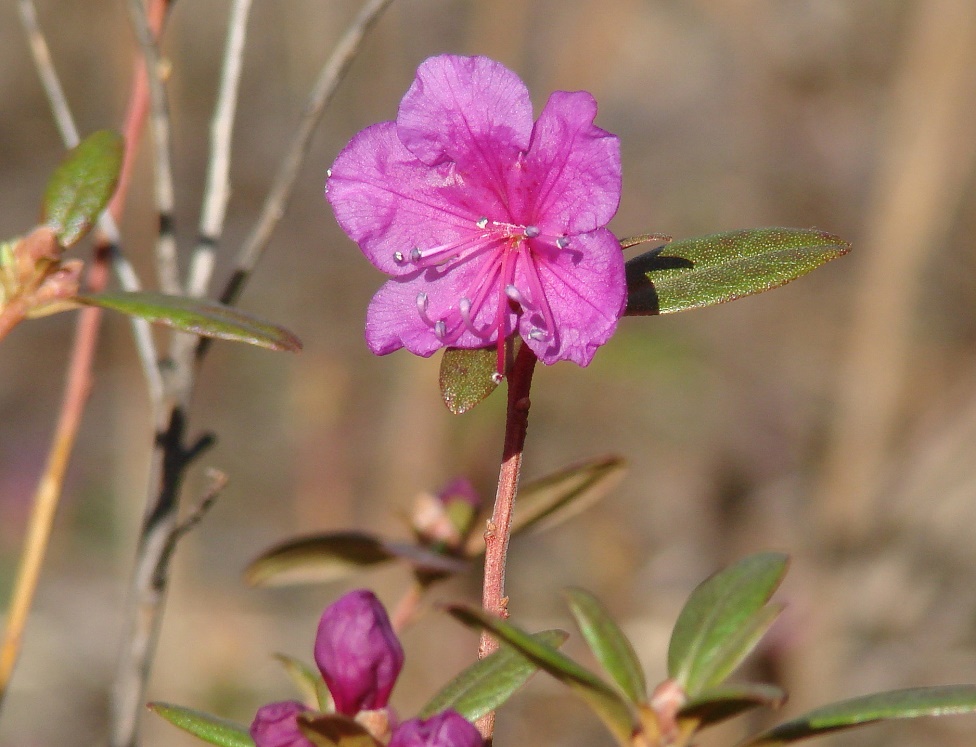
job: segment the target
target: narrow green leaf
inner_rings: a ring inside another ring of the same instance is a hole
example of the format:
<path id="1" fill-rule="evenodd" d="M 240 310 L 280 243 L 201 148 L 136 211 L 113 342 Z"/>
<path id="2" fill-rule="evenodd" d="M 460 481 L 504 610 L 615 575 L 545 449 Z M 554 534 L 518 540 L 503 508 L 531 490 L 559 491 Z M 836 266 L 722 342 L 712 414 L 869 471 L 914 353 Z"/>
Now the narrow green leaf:
<path id="1" fill-rule="evenodd" d="M 297 720 L 299 728 L 305 736 L 318 747 L 384 747 L 381 743 L 374 738 L 364 726 L 349 717 L 337 714 L 313 714 L 305 713 L 299 715 Z"/>
<path id="2" fill-rule="evenodd" d="M 569 588 L 565 592 L 571 611 L 584 638 L 595 657 L 633 703 L 640 704 L 647 702 L 646 682 L 643 670 L 630 641 L 599 601 L 591 593 L 579 588 Z"/>
<path id="3" fill-rule="evenodd" d="M 386 547 L 382 539 L 373 535 L 354 531 L 342 531 L 287 540 L 270 548 L 249 564 L 244 573 L 245 581 L 252 586 L 278 586 L 301 583 L 328 582 L 341 579 L 367 568 L 390 561 L 395 557 Z"/>
<path id="4" fill-rule="evenodd" d="M 619 240 L 622 249 L 628 249 L 638 245 L 649 243 L 653 243 L 662 245 L 670 243 L 673 239 L 672 235 L 665 234 L 652 233 L 648 234 L 641 234 Z"/>
<path id="5" fill-rule="evenodd" d="M 694 686 L 699 691 L 713 688 L 721 684 L 742 662 L 755 648 L 783 610 L 783 605 L 767 605 L 756 612 L 753 616 L 742 622 L 741 626 L 727 636 L 709 661 L 703 661 L 701 667 L 696 673 Z"/>
<path id="6" fill-rule="evenodd" d="M 625 460 L 617 456 L 604 456 L 569 466 L 544 477 L 527 483 L 520 488 L 515 503 L 512 530 L 513 535 L 531 531 L 544 531 L 558 525 L 593 505 L 607 495 L 620 482 L 627 469 Z M 476 533 L 469 538 L 466 554 L 471 558 L 484 552 L 484 536 L 480 533 Z"/>
<path id="7" fill-rule="evenodd" d="M 669 644 L 668 661 L 669 676 L 679 682 L 690 697 L 694 698 L 714 682 L 714 676 L 738 656 L 751 638 L 746 632 L 759 624 L 753 619 L 766 604 L 786 573 L 788 557 L 779 553 L 761 553 L 746 558 L 734 565 L 711 576 L 695 589 L 679 615 Z"/>
<path id="8" fill-rule="evenodd" d="M 323 711 L 331 711 L 333 706 L 332 697 L 320 674 L 302 661 L 284 654 L 276 653 L 273 657 L 280 662 L 302 696 L 302 700 L 308 707 Z"/>
<path id="9" fill-rule="evenodd" d="M 246 582 L 253 586 L 279 586 L 308 583 L 324 583 L 342 579 L 367 568 L 398 559 L 408 562 L 416 569 L 422 571 L 453 574 L 465 570 L 468 563 L 452 557 L 436 553 L 414 545 L 392 542 L 377 536 L 357 531 L 340 531 L 288 540 L 269 549 L 249 564 L 244 574 Z"/>
<path id="10" fill-rule="evenodd" d="M 124 140 L 119 134 L 103 130 L 95 132 L 69 151 L 51 177 L 46 187 L 42 211 L 42 220 L 55 230 L 59 243 L 65 247 L 71 246 L 85 235 L 108 203 L 115 190 L 124 155 Z"/>
<path id="11" fill-rule="evenodd" d="M 678 720 L 692 719 L 698 723 L 696 730 L 710 726 L 755 708 L 763 706 L 778 709 L 786 700 L 786 693 L 774 685 L 747 683 L 724 686 L 707 690 L 685 704 L 678 713 Z"/>
<path id="12" fill-rule="evenodd" d="M 627 315 L 649 315 L 670 313 L 722 303 L 769 290 L 785 284 L 850 251 L 850 244 L 837 236 L 812 229 L 762 228 L 734 231 L 678 241 L 631 259 L 626 264 L 628 291 Z"/>
<path id="13" fill-rule="evenodd" d="M 452 605 L 447 608 L 450 614 L 467 626 L 485 629 L 520 652 L 528 659 L 555 678 L 568 686 L 590 706 L 623 747 L 631 747 L 633 733 L 639 728 L 632 707 L 610 686 L 594 674 L 558 651 L 542 643 L 515 626 L 487 614 L 483 610 L 461 605 Z"/>
<path id="14" fill-rule="evenodd" d="M 449 708 L 453 709 L 472 722 L 503 705 L 540 667 L 513 648 L 503 644 L 496 652 L 466 668 L 446 685 L 424 707 L 417 716 L 427 719 Z M 559 647 L 569 635 L 562 630 L 548 630 L 530 636 L 550 648 Z"/>
<path id="15" fill-rule="evenodd" d="M 249 734 L 248 727 L 195 710 L 174 705 L 156 702 L 148 704 L 148 708 L 179 728 L 209 743 L 223 747 L 254 747 L 254 743 Z"/>
<path id="16" fill-rule="evenodd" d="M 976 685 L 951 685 L 890 691 L 859 697 L 824 706 L 741 742 L 740 747 L 786 744 L 840 730 L 844 730 L 885 720 L 975 713 L 976 709 Z"/>
<path id="17" fill-rule="evenodd" d="M 197 335 L 247 343 L 277 351 L 298 352 L 302 347 L 301 341 L 288 330 L 226 305 L 210 300 L 148 292 L 114 292 L 88 296 L 80 296 L 74 299 L 81 303 L 106 308 Z"/>
<path id="18" fill-rule="evenodd" d="M 499 386 L 492 377 L 497 371 L 497 352 L 495 348 L 463 349 L 448 347 L 444 351 L 441 359 L 439 381 L 443 401 L 453 414 L 462 414 L 470 410 L 492 393 Z"/>

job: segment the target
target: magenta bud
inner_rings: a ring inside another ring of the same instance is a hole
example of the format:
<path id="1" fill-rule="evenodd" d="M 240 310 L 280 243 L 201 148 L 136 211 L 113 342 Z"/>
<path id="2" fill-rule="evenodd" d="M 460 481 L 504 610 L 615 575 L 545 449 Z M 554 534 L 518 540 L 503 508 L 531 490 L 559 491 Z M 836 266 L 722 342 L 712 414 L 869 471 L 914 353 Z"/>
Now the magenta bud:
<path id="1" fill-rule="evenodd" d="M 445 506 L 449 506 L 454 503 L 460 501 L 465 503 L 472 508 L 476 509 L 480 508 L 481 503 L 481 499 L 474 487 L 468 479 L 464 477 L 458 477 L 453 480 L 444 487 L 438 494 L 438 498 Z"/>
<path id="2" fill-rule="evenodd" d="M 480 733 L 474 726 L 455 711 L 447 710 L 426 720 L 414 719 L 403 722 L 395 731 L 387 747 L 481 747 L 483 741 Z"/>
<path id="3" fill-rule="evenodd" d="M 361 711 L 385 708 L 404 661 L 404 654 L 384 608 L 372 592 L 365 590 L 356 590 L 345 595 L 327 608 L 320 619 L 314 649 L 315 659 L 332 696 L 338 713 L 354 716 Z"/>
<path id="4" fill-rule="evenodd" d="M 257 712 L 250 728 L 250 734 L 255 743 L 256 747 L 314 747 L 313 743 L 305 737 L 299 728 L 297 720 L 298 715 L 309 710 L 305 705 L 295 701 L 284 701 L 271 703 L 261 707 Z"/>

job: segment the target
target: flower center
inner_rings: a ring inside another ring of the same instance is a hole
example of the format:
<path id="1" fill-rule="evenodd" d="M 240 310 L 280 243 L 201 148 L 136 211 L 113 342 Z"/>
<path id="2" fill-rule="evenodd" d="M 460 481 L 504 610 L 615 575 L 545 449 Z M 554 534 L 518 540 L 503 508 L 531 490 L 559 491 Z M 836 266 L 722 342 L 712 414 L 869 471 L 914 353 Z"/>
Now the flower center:
<path id="1" fill-rule="evenodd" d="M 438 318 L 430 317 L 428 293 L 420 292 L 417 298 L 417 311 L 423 321 L 445 345 L 451 345 L 467 332 L 488 344 L 494 336 L 497 350 L 496 370 L 491 377 L 498 384 L 505 376 L 505 342 L 512 313 L 519 315 L 528 314 L 531 324 L 524 336 L 533 340 L 554 340 L 557 330 L 539 271 L 539 265 L 552 262 L 556 254 L 570 245 L 569 237 L 544 234 L 538 226 L 495 221 L 483 216 L 474 223 L 474 230 L 451 242 L 430 248 L 414 247 L 408 252 L 394 252 L 394 260 L 399 264 L 422 268 L 443 268 L 442 275 L 475 260 L 479 263 L 463 294 Z"/>

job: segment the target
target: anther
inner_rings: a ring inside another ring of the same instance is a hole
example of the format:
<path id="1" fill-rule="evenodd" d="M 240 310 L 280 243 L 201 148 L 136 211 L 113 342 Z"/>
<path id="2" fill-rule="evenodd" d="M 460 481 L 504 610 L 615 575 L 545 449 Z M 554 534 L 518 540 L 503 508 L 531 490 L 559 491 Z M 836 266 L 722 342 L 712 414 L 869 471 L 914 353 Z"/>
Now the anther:
<path id="1" fill-rule="evenodd" d="M 569 238 L 565 236 L 561 236 L 556 241 L 556 246 L 560 249 L 565 249 L 569 246 L 570 242 Z"/>
<path id="2" fill-rule="evenodd" d="M 527 335 L 530 339 L 540 341 L 548 339 L 548 335 L 546 331 L 540 328 L 533 328 Z"/>
<path id="3" fill-rule="evenodd" d="M 499 385 L 503 381 L 504 377 L 502 373 L 495 371 L 490 376 L 491 381 L 496 385 Z"/>
<path id="4" fill-rule="evenodd" d="M 538 227 L 533 225 L 525 226 L 524 233 L 525 238 L 534 238 L 540 235 L 541 231 Z"/>
<path id="5" fill-rule="evenodd" d="M 332 169 L 330 168 L 328 168 L 326 173 L 328 179 L 329 178 L 332 176 Z"/>
<path id="6" fill-rule="evenodd" d="M 428 297 L 426 293 L 422 292 L 418 294 L 416 303 L 417 305 L 418 312 L 422 320 L 427 326 L 436 328 L 436 324 L 432 321 L 428 315 Z"/>
<path id="7" fill-rule="evenodd" d="M 514 284 L 505 285 L 504 292 L 508 298 L 518 304 L 524 309 L 531 309 L 535 307 L 530 303 Z"/>
<path id="8" fill-rule="evenodd" d="M 488 217 L 481 217 L 476 223 L 477 227 L 481 229 L 485 229 L 488 224 Z"/>
<path id="9" fill-rule="evenodd" d="M 394 261 L 398 263 L 403 263 L 405 260 L 403 253 L 399 251 L 395 251 L 393 254 Z"/>
<path id="10" fill-rule="evenodd" d="M 423 255 L 421 249 L 418 247 L 414 247 L 409 253 L 409 258 L 411 262 L 415 263 L 421 260 Z"/>
<path id="11" fill-rule="evenodd" d="M 437 338 L 443 341 L 446 336 L 447 330 L 446 323 L 442 320 L 438 320 L 434 325 L 434 333 Z"/>

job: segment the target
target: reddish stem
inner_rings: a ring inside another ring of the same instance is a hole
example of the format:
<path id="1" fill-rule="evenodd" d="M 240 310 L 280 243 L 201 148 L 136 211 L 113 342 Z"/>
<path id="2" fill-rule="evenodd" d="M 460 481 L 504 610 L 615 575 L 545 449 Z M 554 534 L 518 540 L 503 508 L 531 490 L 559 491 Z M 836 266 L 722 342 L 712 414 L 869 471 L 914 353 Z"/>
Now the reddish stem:
<path id="1" fill-rule="evenodd" d="M 483 588 L 483 607 L 488 612 L 502 618 L 508 617 L 507 599 L 504 595 L 506 561 L 511 527 L 513 506 L 518 486 L 524 445 L 527 431 L 530 402 L 529 395 L 533 373 L 537 359 L 533 352 L 523 343 L 509 372 L 508 399 L 505 439 L 494 508 L 485 536 L 486 551 Z M 479 650 L 479 655 L 482 659 L 497 648 L 497 642 L 484 634 Z"/>

